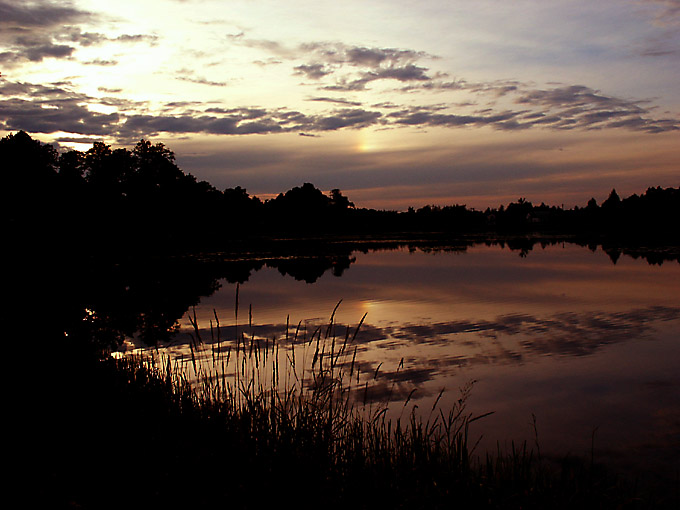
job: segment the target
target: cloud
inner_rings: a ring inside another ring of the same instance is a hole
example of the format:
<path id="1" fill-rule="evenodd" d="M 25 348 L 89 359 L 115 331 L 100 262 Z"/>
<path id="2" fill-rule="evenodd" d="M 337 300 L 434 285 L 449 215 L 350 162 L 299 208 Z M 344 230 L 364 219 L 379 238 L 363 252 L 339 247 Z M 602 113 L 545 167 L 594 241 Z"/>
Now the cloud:
<path id="1" fill-rule="evenodd" d="M 9 2 L 0 0 L 0 26 L 11 28 L 16 27 L 50 27 L 81 20 L 91 18 L 93 14 L 72 7 L 70 2 L 51 2 L 46 0 L 33 2 L 29 4 L 19 5 L 17 1 Z"/>
<path id="2" fill-rule="evenodd" d="M 381 117 L 382 113 L 360 109 L 343 109 L 327 115 L 313 116 L 310 120 L 308 129 L 313 129 L 322 131 L 333 130 L 344 128 L 356 128 L 365 127 L 376 124 Z"/>
<path id="3" fill-rule="evenodd" d="M 82 137 L 62 137 L 55 139 L 55 143 L 62 143 L 71 144 L 75 143 L 80 144 L 86 144 L 90 145 L 98 142 L 102 142 L 102 138 Z"/>
<path id="4" fill-rule="evenodd" d="M 281 110 L 275 111 L 249 109 L 231 110 L 223 110 L 212 108 L 211 111 L 222 115 L 179 115 L 129 115 L 118 128 L 118 135 L 126 138 L 157 134 L 161 132 L 174 133 L 201 133 L 231 135 L 264 134 L 287 132 L 329 131 L 347 128 L 355 129 L 372 125 L 381 117 L 381 113 L 357 109 L 343 109 L 326 114 L 309 116 L 298 112 Z"/>
<path id="5" fill-rule="evenodd" d="M 273 54 L 281 58 L 294 58 L 297 53 L 297 50 L 293 48 L 288 48 L 284 45 L 276 41 L 260 39 L 253 39 L 245 37 L 244 31 L 237 34 L 228 34 L 227 39 L 233 43 L 245 47 L 263 50 Z"/>
<path id="6" fill-rule="evenodd" d="M 330 85 L 323 87 L 326 90 L 341 90 L 352 91 L 365 90 L 367 84 L 374 81 L 392 79 L 402 82 L 419 81 L 428 81 L 432 79 L 426 74 L 427 69 L 412 64 L 407 64 L 400 67 L 377 68 L 373 70 L 361 73 L 358 78 L 349 80 L 343 79 L 334 85 Z"/>
<path id="7" fill-rule="evenodd" d="M 54 108 L 49 108 L 38 102 L 12 98 L 7 100 L 0 101 L 0 124 L 4 130 L 24 130 L 35 133 L 52 133 L 60 131 L 82 134 L 108 136 L 114 131 L 120 119 L 119 113 L 105 114 L 91 111 L 87 107 L 72 101 L 61 102 Z"/>
<path id="8" fill-rule="evenodd" d="M 431 80 L 424 83 L 411 84 L 398 90 L 405 92 L 420 91 L 422 90 L 437 91 L 468 90 L 470 88 L 464 80 L 454 81 L 439 81 Z"/>
<path id="9" fill-rule="evenodd" d="M 71 59 L 78 46 L 85 47 L 109 42 L 132 43 L 146 42 L 154 44 L 157 39 L 156 35 L 126 34 L 111 38 L 99 33 L 84 32 L 75 24 L 97 21 L 98 15 L 75 8 L 70 2 L 52 2 L 45 0 L 17 5 L 0 0 L 0 44 L 7 49 L 0 54 L 0 61 L 11 68 L 24 62 L 40 62 L 47 58 L 62 59 Z M 97 61 L 89 61 L 90 65 Z"/>
<path id="10" fill-rule="evenodd" d="M 26 45 L 22 52 L 19 52 L 17 56 L 21 57 L 22 56 L 32 62 L 39 62 L 46 58 L 66 58 L 71 56 L 75 49 L 72 47 L 64 45 L 58 45 L 47 43 L 49 44 Z"/>
<path id="11" fill-rule="evenodd" d="M 228 82 L 216 81 L 212 81 L 202 77 L 178 76 L 174 79 L 181 81 L 210 86 L 219 87 L 224 87 L 228 85 Z"/>
<path id="12" fill-rule="evenodd" d="M 158 36 L 151 34 L 123 34 L 114 38 L 109 38 L 108 41 L 115 41 L 125 43 L 138 43 L 142 42 L 150 44 L 154 44 L 158 41 Z"/>
<path id="13" fill-rule="evenodd" d="M 558 130 L 621 129 L 653 133 L 680 130 L 678 121 L 671 118 L 654 118 L 646 101 L 628 100 L 606 95 L 582 85 L 564 86 L 542 89 L 526 89 L 519 85 L 491 84 L 487 87 L 474 86 L 475 90 L 488 90 L 495 97 L 497 88 L 507 89 L 506 105 L 514 104 L 521 107 L 499 109 L 491 107 L 469 113 L 469 104 L 441 104 L 405 107 L 390 103 L 363 109 L 360 102 L 324 96 L 310 97 L 308 101 L 333 104 L 346 107 L 318 113 L 303 112 L 286 108 L 262 108 L 246 107 L 224 108 L 206 105 L 199 101 L 193 101 L 189 110 L 185 104 L 180 114 L 151 112 L 146 103 L 111 97 L 96 98 L 73 91 L 68 83 L 43 85 L 15 82 L 1 81 L 0 124 L 6 130 L 23 129 L 27 131 L 44 133 L 66 131 L 81 135 L 111 136 L 121 140 L 128 140 L 144 136 L 154 136 L 160 133 L 240 135 L 300 132 L 308 134 L 347 129 L 403 127 L 436 127 L 453 129 L 464 127 L 490 127 L 497 130 L 523 130 L 535 128 Z M 178 79 L 213 86 L 226 86 L 225 82 L 215 82 L 189 74 Z M 107 114 L 98 113 L 95 105 L 115 106 L 119 112 Z M 414 69 L 409 76 L 417 77 L 420 70 Z M 92 64 L 107 65 L 106 61 L 93 61 Z"/>
<path id="14" fill-rule="evenodd" d="M 338 42 L 309 42 L 290 47 L 276 41 L 248 38 L 242 31 L 241 33 L 227 36 L 232 43 L 274 54 L 277 58 L 304 61 L 293 67 L 294 74 L 301 75 L 309 79 L 320 80 L 335 74 L 336 81 L 323 87 L 327 90 L 364 90 L 367 84 L 374 81 L 391 79 L 403 82 L 416 81 L 428 81 L 432 79 L 427 74 L 428 68 L 416 65 L 417 61 L 424 58 L 437 58 L 427 53 L 407 49 L 353 46 Z"/>
<path id="15" fill-rule="evenodd" d="M 362 103 L 345 99 L 340 98 L 318 97 L 307 98 L 308 101 L 321 102 L 325 102 L 350 106 L 361 106 Z"/>
<path id="16" fill-rule="evenodd" d="M 87 32 L 83 32 L 79 27 L 70 27 L 65 33 L 59 33 L 54 36 L 59 40 L 76 43 L 84 47 L 103 44 L 109 42 L 116 42 L 126 44 L 148 43 L 152 45 L 156 44 L 158 40 L 158 36 L 149 34 L 122 34 L 116 37 L 109 37 L 101 33 Z"/>
<path id="17" fill-rule="evenodd" d="M 520 314 L 500 316 L 493 320 L 464 320 L 427 324 L 406 324 L 381 328 L 374 326 L 362 327 L 362 334 L 358 339 L 363 342 L 381 341 L 381 345 L 386 345 L 385 340 L 394 340 L 393 346 L 421 344 L 448 345 L 457 341 L 457 337 L 463 335 L 467 342 L 485 344 L 485 338 L 498 339 L 505 336 L 522 336 L 527 339 L 519 341 L 523 351 L 511 353 L 501 349 L 497 352 L 487 351 L 482 358 L 475 354 L 465 359 L 458 357 L 454 360 L 456 365 L 480 362 L 497 362 L 501 360 L 520 360 L 537 355 L 580 356 L 592 354 L 605 345 L 619 343 L 641 336 L 652 328 L 652 323 L 678 320 L 680 316 L 680 308 L 657 306 L 614 313 L 603 312 L 563 313 L 541 318 L 530 315 Z M 471 340 L 470 334 L 475 335 L 478 340 Z"/>
<path id="18" fill-rule="evenodd" d="M 519 113 L 510 111 L 501 112 L 490 115 L 464 115 L 435 113 L 428 108 L 418 107 L 403 109 L 389 114 L 388 117 L 392 122 L 400 125 L 421 126 L 427 126 L 460 127 L 472 125 L 477 126 L 491 125 L 499 129 L 515 129 L 518 124 L 507 124 L 520 114 Z"/>
<path id="19" fill-rule="evenodd" d="M 324 86 L 323 89 L 328 90 L 361 91 L 366 89 L 366 85 L 377 80 L 394 80 L 402 82 L 408 82 L 417 81 L 426 82 L 432 79 L 427 73 L 429 69 L 413 63 L 418 59 L 429 55 L 419 52 L 389 48 L 348 47 L 339 43 L 330 48 L 322 46 L 315 46 L 322 56 L 326 56 L 330 65 L 338 69 L 348 66 L 362 69 L 357 73 L 351 72 L 337 78 L 334 84 Z"/>
<path id="20" fill-rule="evenodd" d="M 109 93 L 113 94 L 122 92 L 124 90 L 121 88 L 109 88 L 101 86 L 99 88 L 98 86 L 98 91 L 102 92 Z"/>
<path id="21" fill-rule="evenodd" d="M 303 64 L 295 67 L 295 74 L 303 75 L 310 79 L 314 79 L 317 80 L 327 75 L 332 73 L 332 71 L 327 70 L 323 64 L 311 64 L 307 65 Z"/>
<path id="22" fill-rule="evenodd" d="M 653 18 L 655 23 L 662 26 L 674 26 L 680 24 L 680 0 L 638 0 L 639 3 L 643 4 L 647 4 L 654 8 L 654 16 Z"/>
<path id="23" fill-rule="evenodd" d="M 383 400 L 391 395 L 398 400 L 405 401 L 412 389 L 412 385 L 420 385 L 459 368 L 481 365 L 517 365 L 546 356 L 566 358 L 590 356 L 610 346 L 642 339 L 660 323 L 676 321 L 680 318 L 680 307 L 653 306 L 618 312 L 595 311 L 578 313 L 560 313 L 541 317 L 528 314 L 501 315 L 491 320 L 462 320 L 429 324 L 413 324 L 407 323 L 382 326 L 364 323 L 347 352 L 353 352 L 355 345 L 364 355 L 354 363 L 350 355 L 338 361 L 347 368 L 351 364 L 363 374 L 373 376 L 377 373 L 377 382 L 372 386 L 373 398 Z M 428 350 L 417 346 L 443 346 L 452 354 L 432 356 L 406 357 L 402 366 L 392 370 L 376 361 L 376 355 L 366 360 L 366 345 L 372 349 L 402 349 L 405 345 L 427 354 Z M 284 322 L 251 326 L 248 333 L 257 342 L 264 342 L 272 338 L 283 338 L 290 329 Z M 189 344 L 192 337 L 184 331 L 173 336 L 172 345 Z M 236 326 L 222 327 L 222 338 L 236 338 Z M 337 337 L 352 336 L 352 328 L 338 326 Z M 202 338 L 211 338 L 210 329 L 202 329 Z M 419 388 L 418 398 L 423 397 L 423 388 Z M 233 344 L 233 340 L 226 340 L 226 345 Z"/>
<path id="24" fill-rule="evenodd" d="M 210 80 L 202 76 L 196 76 L 195 71 L 192 69 L 184 67 L 184 68 L 178 70 L 174 73 L 174 77 L 176 80 L 188 82 L 197 84 L 210 86 L 217 87 L 224 87 L 228 85 L 228 83 L 224 81 L 218 81 Z M 197 104 L 194 101 L 193 104 Z"/>
<path id="25" fill-rule="evenodd" d="M 93 59 L 95 60 L 81 62 L 85 65 L 110 66 L 114 66 L 118 64 L 118 60 L 115 60 Z"/>
<path id="26" fill-rule="evenodd" d="M 537 127 L 560 130 L 619 128 L 652 133 L 680 130 L 678 120 L 671 118 L 654 118 L 648 100 L 629 100 L 605 95 L 591 88 L 581 85 L 561 86 L 545 89 L 530 89 L 518 82 L 498 82 L 469 84 L 462 81 L 456 83 L 461 90 L 466 90 L 493 97 L 505 97 L 523 108 L 518 110 L 489 108 L 470 114 L 438 113 L 431 107 L 418 106 L 392 112 L 387 116 L 390 121 L 399 125 L 422 126 L 426 127 L 437 126 L 455 127 L 462 126 L 488 126 L 502 130 L 515 130 Z"/>
<path id="27" fill-rule="evenodd" d="M 529 124 L 542 124 L 558 129 L 584 129 L 622 128 L 653 133 L 679 130 L 678 120 L 672 119 L 656 119 L 649 117 L 650 109 L 644 106 L 648 101 L 633 101 L 604 95 L 593 89 L 580 85 L 574 85 L 544 90 L 521 91 L 516 103 L 527 106 L 543 108 L 543 117 L 530 120 Z"/>
<path id="28" fill-rule="evenodd" d="M 281 109 L 270 110 L 262 108 L 226 108 L 212 107 L 204 110 L 194 109 L 181 114 L 149 114 L 144 103 L 109 97 L 97 98 L 70 90 L 69 83 L 45 85 L 4 81 L 0 83 L 0 128 L 7 130 L 24 130 L 37 133 L 48 133 L 63 131 L 81 135 L 112 136 L 122 140 L 127 140 L 164 133 L 203 133 L 229 135 L 263 134 L 286 132 L 315 132 L 365 127 L 376 123 L 383 115 L 379 112 L 358 108 L 347 108 L 314 115 L 307 115 L 293 110 Z M 119 112 L 103 114 L 87 107 L 91 105 L 118 106 Z M 199 102 L 191 102 L 196 108 L 203 105 Z M 170 109 L 178 106 L 169 104 Z"/>
<path id="29" fill-rule="evenodd" d="M 115 132 L 122 117 L 118 112 L 103 114 L 88 108 L 88 104 L 106 104 L 106 99 L 100 100 L 71 90 L 68 83 L 55 83 L 47 85 L 5 81 L 0 83 L 0 118 L 0 126 L 6 130 L 23 130 L 36 133 L 51 133 L 62 131 L 83 135 L 109 136 Z M 110 99 L 120 108 L 139 108 L 139 103 Z"/>
<path id="30" fill-rule="evenodd" d="M 340 55 L 343 55 L 342 61 L 358 67 L 378 68 L 386 64 L 390 67 L 402 65 L 408 65 L 421 58 L 431 56 L 426 53 L 409 50 L 390 48 L 375 48 L 359 47 L 355 46 L 351 47 L 347 47 L 339 44 L 338 48 L 341 49 Z"/>
<path id="31" fill-rule="evenodd" d="M 72 46 L 60 44 L 58 36 L 65 25 L 79 22 L 94 18 L 94 14 L 71 7 L 70 3 L 56 3 L 45 1 L 40 1 L 28 4 L 11 3 L 0 0 L 0 42 L 6 49 L 0 56 L 0 61 L 9 67 L 24 61 L 39 62 L 46 58 L 70 58 L 75 50 Z"/>
<path id="32" fill-rule="evenodd" d="M 588 107 L 599 106 L 603 106 L 609 108 L 624 108 L 638 112 L 644 111 L 638 103 L 605 96 L 600 94 L 596 91 L 587 87 L 579 85 L 572 85 L 574 86 L 561 87 L 545 90 L 535 90 L 526 92 L 516 101 L 521 104 L 535 104 L 553 107 L 565 107 L 584 106 Z"/>

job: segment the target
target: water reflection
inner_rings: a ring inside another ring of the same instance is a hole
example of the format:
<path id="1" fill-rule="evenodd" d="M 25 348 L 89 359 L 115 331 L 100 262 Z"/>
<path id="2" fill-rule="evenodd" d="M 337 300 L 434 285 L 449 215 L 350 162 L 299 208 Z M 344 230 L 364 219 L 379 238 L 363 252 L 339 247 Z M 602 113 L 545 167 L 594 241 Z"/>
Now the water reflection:
<path id="1" fill-rule="evenodd" d="M 372 245 L 316 256 L 293 254 L 231 260 L 223 254 L 204 258 L 200 263 L 186 261 L 189 277 L 178 275 L 175 267 L 137 268 L 134 279 L 109 276 L 103 289 L 114 290 L 95 310 L 133 338 L 129 347 L 140 347 L 152 340 L 179 358 L 189 359 L 188 343 L 193 332 L 183 312 L 195 313 L 204 339 L 210 339 L 210 326 L 218 315 L 225 348 L 243 331 L 251 338 L 280 339 L 298 325 L 309 334 L 326 321 L 338 302 L 336 335 L 342 338 L 367 314 L 356 340 L 358 368 L 369 378 L 379 369 L 379 377 L 373 382 L 368 400 L 394 400 L 397 412 L 411 393 L 411 404 L 426 410 L 442 388 L 447 388 L 444 399 L 457 397 L 457 389 L 470 380 L 477 380 L 471 403 L 473 412 L 495 411 L 494 415 L 476 424 L 478 433 L 484 433 L 483 448 L 534 437 L 530 416 L 537 415 L 543 454 L 585 453 L 590 450 L 593 431 L 597 428 L 597 452 L 601 459 L 624 465 L 648 466 L 656 472 L 673 472 L 680 457 L 680 380 L 676 367 L 680 354 L 680 305 L 680 266 L 673 251 L 647 252 L 642 250 L 521 240 L 509 242 L 457 243 L 444 247 L 431 242 Z M 126 307 L 115 313 L 114 300 L 136 295 Z M 235 315 L 236 284 L 241 311 L 237 323 Z M 139 311 L 139 323 L 128 322 Z M 135 280 L 153 277 L 144 285 Z M 129 320 L 120 326 L 116 318 Z"/>

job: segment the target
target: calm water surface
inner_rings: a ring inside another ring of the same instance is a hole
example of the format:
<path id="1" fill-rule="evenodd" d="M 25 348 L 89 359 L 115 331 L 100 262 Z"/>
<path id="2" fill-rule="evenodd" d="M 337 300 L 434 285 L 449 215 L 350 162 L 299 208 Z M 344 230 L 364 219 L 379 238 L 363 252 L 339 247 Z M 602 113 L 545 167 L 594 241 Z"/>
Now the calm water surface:
<path id="1" fill-rule="evenodd" d="M 444 387 L 443 406 L 459 397 L 458 388 L 475 379 L 468 409 L 477 414 L 493 411 L 493 415 L 474 423 L 473 435 L 483 437 L 480 448 L 510 447 L 510 441 L 535 443 L 532 414 L 536 416 L 541 453 L 589 455 L 594 437 L 595 459 L 620 466 L 671 473 L 680 467 L 680 263 L 648 264 L 645 260 L 622 256 L 615 265 L 606 253 L 568 244 L 535 249 L 525 257 L 498 246 L 477 245 L 462 252 L 426 252 L 404 249 L 352 254 L 357 260 L 338 277 L 328 272 L 313 283 L 300 282 L 268 266 L 254 273 L 239 287 L 239 324 L 247 325 L 249 307 L 259 335 L 281 336 L 288 316 L 291 324 L 312 326 L 326 321 L 340 300 L 335 322 L 355 327 L 365 313 L 367 317 L 356 339 L 363 371 L 368 374 L 382 364 L 375 391 L 392 389 L 392 409 L 400 410 L 407 395 L 416 387 L 412 402 L 426 410 Z M 199 323 L 207 327 L 216 311 L 223 325 L 234 325 L 236 285 L 223 280 L 221 289 L 195 307 Z M 181 321 L 184 334 L 190 329 L 187 317 Z M 181 356 L 182 346 L 173 351 Z M 403 369 L 396 371 L 403 357 Z"/>

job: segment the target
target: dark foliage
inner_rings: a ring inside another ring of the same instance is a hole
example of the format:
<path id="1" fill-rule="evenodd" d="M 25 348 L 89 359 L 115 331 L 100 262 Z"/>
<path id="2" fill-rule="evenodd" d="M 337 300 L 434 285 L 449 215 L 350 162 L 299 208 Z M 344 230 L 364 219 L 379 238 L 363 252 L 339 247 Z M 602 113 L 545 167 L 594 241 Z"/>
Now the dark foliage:
<path id="1" fill-rule="evenodd" d="M 563 234 L 602 238 L 673 242 L 680 240 L 680 189 L 649 188 L 645 193 L 621 199 L 614 189 L 600 207 L 592 198 L 585 207 L 569 210 L 543 204 L 537 206 L 522 198 L 505 206 L 480 212 L 462 205 L 424 207 L 401 212 L 358 208 L 336 188 L 328 196 L 308 182 L 263 202 L 238 186 L 221 191 L 178 168 L 172 151 L 162 144 L 142 140 L 132 149 L 116 149 L 99 142 L 86 152 L 68 151 L 59 155 L 52 146 L 40 143 L 22 131 L 0 139 L 0 159 L 3 165 L 2 221 L 10 233 L 44 241 L 67 241 L 69 245 L 91 248 L 150 250 L 163 253 L 187 251 L 224 249 L 239 240 L 261 238 L 342 235 L 389 235 L 397 233 L 496 234 Z"/>

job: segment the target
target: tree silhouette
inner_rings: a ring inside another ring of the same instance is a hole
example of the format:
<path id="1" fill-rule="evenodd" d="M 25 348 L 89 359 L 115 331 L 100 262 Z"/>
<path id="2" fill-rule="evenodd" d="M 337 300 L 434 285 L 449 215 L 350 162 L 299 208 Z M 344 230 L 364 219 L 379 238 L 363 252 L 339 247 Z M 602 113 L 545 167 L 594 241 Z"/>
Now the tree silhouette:
<path id="1" fill-rule="evenodd" d="M 617 208 L 621 205 L 621 200 L 615 189 L 612 189 L 608 198 L 604 201 L 602 205 L 603 209 L 608 210 L 613 210 Z"/>
<path id="2" fill-rule="evenodd" d="M 543 204 L 535 206 L 525 198 L 482 212 L 459 205 L 430 205 L 402 212 L 358 208 L 336 187 L 328 195 L 307 182 L 264 202 L 239 186 L 218 190 L 209 183 L 184 172 L 177 166 L 174 153 L 163 144 L 142 139 L 130 150 L 96 142 L 85 152 L 70 150 L 60 154 L 50 145 L 34 140 L 23 130 L 0 139 L 2 217 L 6 227 L 17 235 L 23 231 L 44 242 L 60 237 L 80 246 L 114 246 L 153 249 L 222 249 L 238 239 L 344 234 L 376 235 L 399 232 L 453 234 L 498 232 L 567 234 L 583 236 L 611 236 L 623 238 L 680 239 L 677 219 L 680 215 L 680 189 L 647 188 L 646 193 L 621 199 L 614 188 L 600 207 L 592 197 L 586 207 L 569 210 Z"/>

